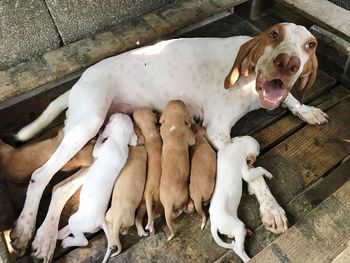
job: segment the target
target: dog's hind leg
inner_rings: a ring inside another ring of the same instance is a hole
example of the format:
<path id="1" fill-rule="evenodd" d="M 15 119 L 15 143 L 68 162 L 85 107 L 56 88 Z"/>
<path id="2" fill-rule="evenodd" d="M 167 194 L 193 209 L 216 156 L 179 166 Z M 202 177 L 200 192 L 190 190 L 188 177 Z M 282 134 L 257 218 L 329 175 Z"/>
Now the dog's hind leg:
<path id="1" fill-rule="evenodd" d="M 146 196 L 145 200 L 147 209 L 148 220 L 145 229 L 149 231 L 151 235 L 155 234 L 154 224 L 153 211 L 153 197 L 151 193 L 147 193 Z"/>
<path id="2" fill-rule="evenodd" d="M 12 245 L 21 255 L 24 252 L 34 234 L 36 217 L 41 197 L 45 188 L 55 173 L 67 163 L 92 137 L 96 135 L 103 122 L 108 109 L 106 106 L 103 112 L 99 112 L 96 114 L 91 114 L 91 110 L 87 116 L 88 111 L 83 111 L 83 115 L 68 119 L 65 128 L 65 132 L 63 140 L 49 160 L 40 168 L 35 171 L 32 176 L 27 190 L 27 194 L 24 207 L 10 234 Z M 72 123 L 73 119 L 77 122 Z"/>
<path id="3" fill-rule="evenodd" d="M 248 262 L 250 259 L 248 255 L 246 253 L 244 247 L 245 238 L 246 234 L 246 230 L 243 222 L 237 218 L 234 220 L 234 224 L 232 224 L 234 227 L 231 232 L 235 238 L 234 244 L 233 247 L 234 252 L 245 262 Z"/>
<path id="4" fill-rule="evenodd" d="M 146 211 L 147 211 L 145 202 L 143 201 L 142 201 L 137 211 L 137 213 L 135 219 L 135 225 L 137 229 L 138 236 L 142 237 L 143 236 L 148 236 L 148 233 L 144 230 L 143 225 L 143 221 Z"/>
<path id="5" fill-rule="evenodd" d="M 58 235 L 58 227 L 60 215 L 62 211 L 64 206 L 68 200 L 78 189 L 83 183 L 84 178 L 86 174 L 87 168 L 80 170 L 73 175 L 67 178 L 63 181 L 53 187 L 52 196 L 48 212 L 46 216 L 44 221 L 40 227 L 37 232 L 34 240 L 32 244 L 32 248 L 33 252 L 32 256 L 38 259 L 42 259 L 46 262 L 51 262 L 54 252 Z M 67 228 L 68 233 L 66 233 L 64 238 L 68 236 L 70 233 L 69 229 Z"/>
<path id="6" fill-rule="evenodd" d="M 88 245 L 88 241 L 84 234 L 85 233 L 73 233 L 74 237 L 71 237 L 69 236 L 62 240 L 61 246 L 64 248 L 76 246 L 86 246 Z"/>

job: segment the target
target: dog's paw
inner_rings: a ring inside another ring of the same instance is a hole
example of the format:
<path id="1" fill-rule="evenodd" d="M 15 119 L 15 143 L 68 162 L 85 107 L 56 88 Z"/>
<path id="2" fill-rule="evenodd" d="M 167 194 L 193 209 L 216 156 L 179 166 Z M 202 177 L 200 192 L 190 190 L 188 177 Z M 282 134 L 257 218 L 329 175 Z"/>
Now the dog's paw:
<path id="1" fill-rule="evenodd" d="M 296 109 L 292 112 L 302 120 L 311 125 L 319 125 L 327 123 L 328 121 L 329 116 L 321 110 L 318 108 L 312 106 L 302 105 Z"/>
<path id="2" fill-rule="evenodd" d="M 29 217 L 28 221 L 25 220 L 26 216 L 21 216 L 14 224 L 13 228 L 11 230 L 10 234 L 11 244 L 14 249 L 15 250 L 17 255 L 22 256 L 29 245 L 30 240 L 31 241 L 34 234 L 35 229 L 33 224 L 31 224 L 31 220 Z"/>
<path id="3" fill-rule="evenodd" d="M 148 235 L 148 234 L 143 228 L 141 229 L 137 229 L 137 232 L 139 237 L 144 237 L 142 236 L 147 237 Z"/>
<path id="4" fill-rule="evenodd" d="M 280 206 L 277 202 L 276 200 L 272 199 L 271 200 L 267 200 L 262 203 L 260 207 L 260 212 L 263 224 L 265 225 L 265 228 L 273 233 L 278 234 L 285 232 L 288 228 L 288 221 L 285 212 Z"/>
<path id="5" fill-rule="evenodd" d="M 263 176 L 269 179 L 272 179 L 273 177 L 273 176 L 270 172 L 265 169 L 263 170 L 265 170 L 263 175 L 265 175 Z"/>
<path id="6" fill-rule="evenodd" d="M 52 226 L 48 226 L 50 227 L 39 228 L 32 244 L 32 257 L 37 261 L 39 261 L 45 263 L 51 262 L 54 252 L 56 246 L 57 234 L 57 227 Z"/>
<path id="7" fill-rule="evenodd" d="M 147 224 L 145 228 L 145 229 L 149 231 L 150 235 L 154 235 L 155 233 L 154 223 L 152 222 L 151 224 Z"/>

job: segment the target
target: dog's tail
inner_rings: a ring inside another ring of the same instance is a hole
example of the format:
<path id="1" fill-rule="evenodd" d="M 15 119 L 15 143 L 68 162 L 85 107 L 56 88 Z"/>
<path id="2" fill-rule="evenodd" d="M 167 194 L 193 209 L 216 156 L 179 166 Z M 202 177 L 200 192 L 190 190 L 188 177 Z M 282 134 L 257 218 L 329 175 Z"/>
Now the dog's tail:
<path id="1" fill-rule="evenodd" d="M 207 219 L 207 218 L 202 206 L 202 201 L 200 197 L 199 196 L 195 196 L 194 198 L 193 196 L 193 200 L 195 208 L 197 212 L 201 217 L 201 230 L 203 230 L 205 226 Z"/>
<path id="2" fill-rule="evenodd" d="M 219 236 L 218 234 L 218 230 L 214 223 L 212 221 L 211 223 L 211 233 L 213 238 L 218 245 L 224 248 L 231 249 L 235 248 L 234 247 L 234 241 L 230 242 L 232 243 L 227 243 L 222 240 Z"/>
<path id="3" fill-rule="evenodd" d="M 110 256 L 112 251 L 114 248 L 112 244 L 111 234 L 107 225 L 107 223 L 105 219 L 102 224 L 102 228 L 105 233 L 107 240 L 107 250 L 102 262 L 102 263 L 106 263 L 108 260 Z M 119 237 L 119 232 L 118 235 Z"/>
<path id="4" fill-rule="evenodd" d="M 169 229 L 171 233 L 167 240 L 168 241 L 170 241 L 175 235 L 175 231 L 173 225 L 173 206 L 168 204 L 169 205 L 164 205 L 164 210 L 166 222 Z"/>
<path id="5" fill-rule="evenodd" d="M 112 219 L 111 215 L 108 210 L 106 216 L 107 224 L 106 228 L 107 227 L 109 235 L 108 237 L 110 241 L 109 240 L 108 246 L 108 250 L 105 256 L 106 262 L 110 254 L 110 257 L 114 257 L 121 253 L 122 249 L 122 246 L 120 240 L 120 231 L 122 224 L 122 222 L 120 218 L 114 218 Z M 117 251 L 112 254 L 111 253 L 113 249 L 114 251 L 116 247 Z"/>
<path id="6" fill-rule="evenodd" d="M 17 140 L 22 141 L 26 141 L 30 139 L 38 133 L 49 124 L 64 110 L 68 107 L 68 100 L 70 91 L 68 90 L 53 101 L 52 101 L 39 117 L 32 122 L 21 129 L 15 136 Z"/>

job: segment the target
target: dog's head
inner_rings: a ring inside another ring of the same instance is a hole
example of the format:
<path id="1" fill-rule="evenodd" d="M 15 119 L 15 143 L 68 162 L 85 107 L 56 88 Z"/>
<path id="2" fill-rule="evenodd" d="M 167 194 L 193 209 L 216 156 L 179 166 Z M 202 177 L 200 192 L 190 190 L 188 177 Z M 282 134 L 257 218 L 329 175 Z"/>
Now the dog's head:
<path id="1" fill-rule="evenodd" d="M 246 135 L 247 136 L 239 136 L 232 138 L 231 139 L 231 143 L 240 144 L 240 149 L 241 147 L 243 151 L 245 151 L 247 163 L 250 166 L 254 163 L 260 152 L 260 146 L 257 140 L 250 136 Z"/>
<path id="2" fill-rule="evenodd" d="M 256 37 L 241 45 L 232 68 L 227 76 L 225 80 L 225 89 L 229 88 L 233 86 L 241 75 L 247 76 L 255 71 L 256 77 L 256 89 L 260 96 L 260 100 L 263 107 L 269 109 L 275 109 L 285 99 L 288 93 L 296 81 L 299 81 L 297 88 L 297 93 L 301 102 L 303 101 L 305 94 L 312 86 L 316 77 L 318 64 L 316 54 L 317 41 L 315 37 L 303 26 L 296 25 L 292 23 L 281 23 L 271 27 Z"/>
<path id="3" fill-rule="evenodd" d="M 130 117 L 125 114 L 117 113 L 111 115 L 108 123 L 103 132 L 102 136 L 105 138 L 110 137 L 117 141 L 125 139 L 128 140 L 128 144 L 131 146 L 136 146 L 137 144 L 137 136 L 134 130 L 134 126 L 132 121 Z"/>
<path id="4" fill-rule="evenodd" d="M 169 101 L 164 110 L 160 118 L 159 122 L 160 124 L 164 123 L 166 119 L 170 119 L 179 121 L 183 121 L 184 123 L 185 124 L 189 126 L 191 122 L 190 114 L 184 102 L 180 100 L 173 100 Z"/>

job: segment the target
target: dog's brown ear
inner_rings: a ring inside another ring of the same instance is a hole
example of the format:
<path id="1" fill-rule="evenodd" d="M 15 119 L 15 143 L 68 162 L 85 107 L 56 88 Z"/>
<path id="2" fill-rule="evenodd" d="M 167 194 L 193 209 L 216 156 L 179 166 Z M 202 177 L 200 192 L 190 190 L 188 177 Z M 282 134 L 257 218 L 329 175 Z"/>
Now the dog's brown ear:
<path id="1" fill-rule="evenodd" d="M 256 37 L 243 44 L 242 44 L 237 55 L 234 63 L 230 71 L 225 79 L 224 86 L 226 90 L 231 87 L 236 83 L 238 79 L 241 74 L 247 76 L 253 68 L 252 61 L 254 64 L 254 66 L 261 54 L 260 48 L 258 48 L 260 39 L 260 37 Z"/>
<path id="2" fill-rule="evenodd" d="M 248 154 L 247 161 L 246 159 L 247 162 L 247 164 L 250 168 L 252 166 L 256 159 L 255 158 L 252 154 Z"/>
<path id="3" fill-rule="evenodd" d="M 318 61 L 316 55 L 317 54 L 312 54 L 307 62 L 305 63 L 303 71 L 300 76 L 298 82 L 299 82 L 297 86 L 296 87 L 296 91 L 298 96 L 301 103 L 303 103 L 304 98 L 306 93 L 310 90 L 314 83 L 317 75 Z"/>
<path id="4" fill-rule="evenodd" d="M 189 127 L 187 130 L 187 141 L 189 146 L 191 146 L 195 144 L 195 137 L 191 129 Z"/>
<path id="5" fill-rule="evenodd" d="M 165 120 L 166 116 L 166 112 L 164 111 L 161 115 L 159 121 L 160 124 L 163 124 Z"/>
<path id="6" fill-rule="evenodd" d="M 190 128 L 192 121 L 192 117 L 191 119 L 190 114 L 187 114 L 186 119 L 185 118 L 186 126 L 187 124 Z"/>

